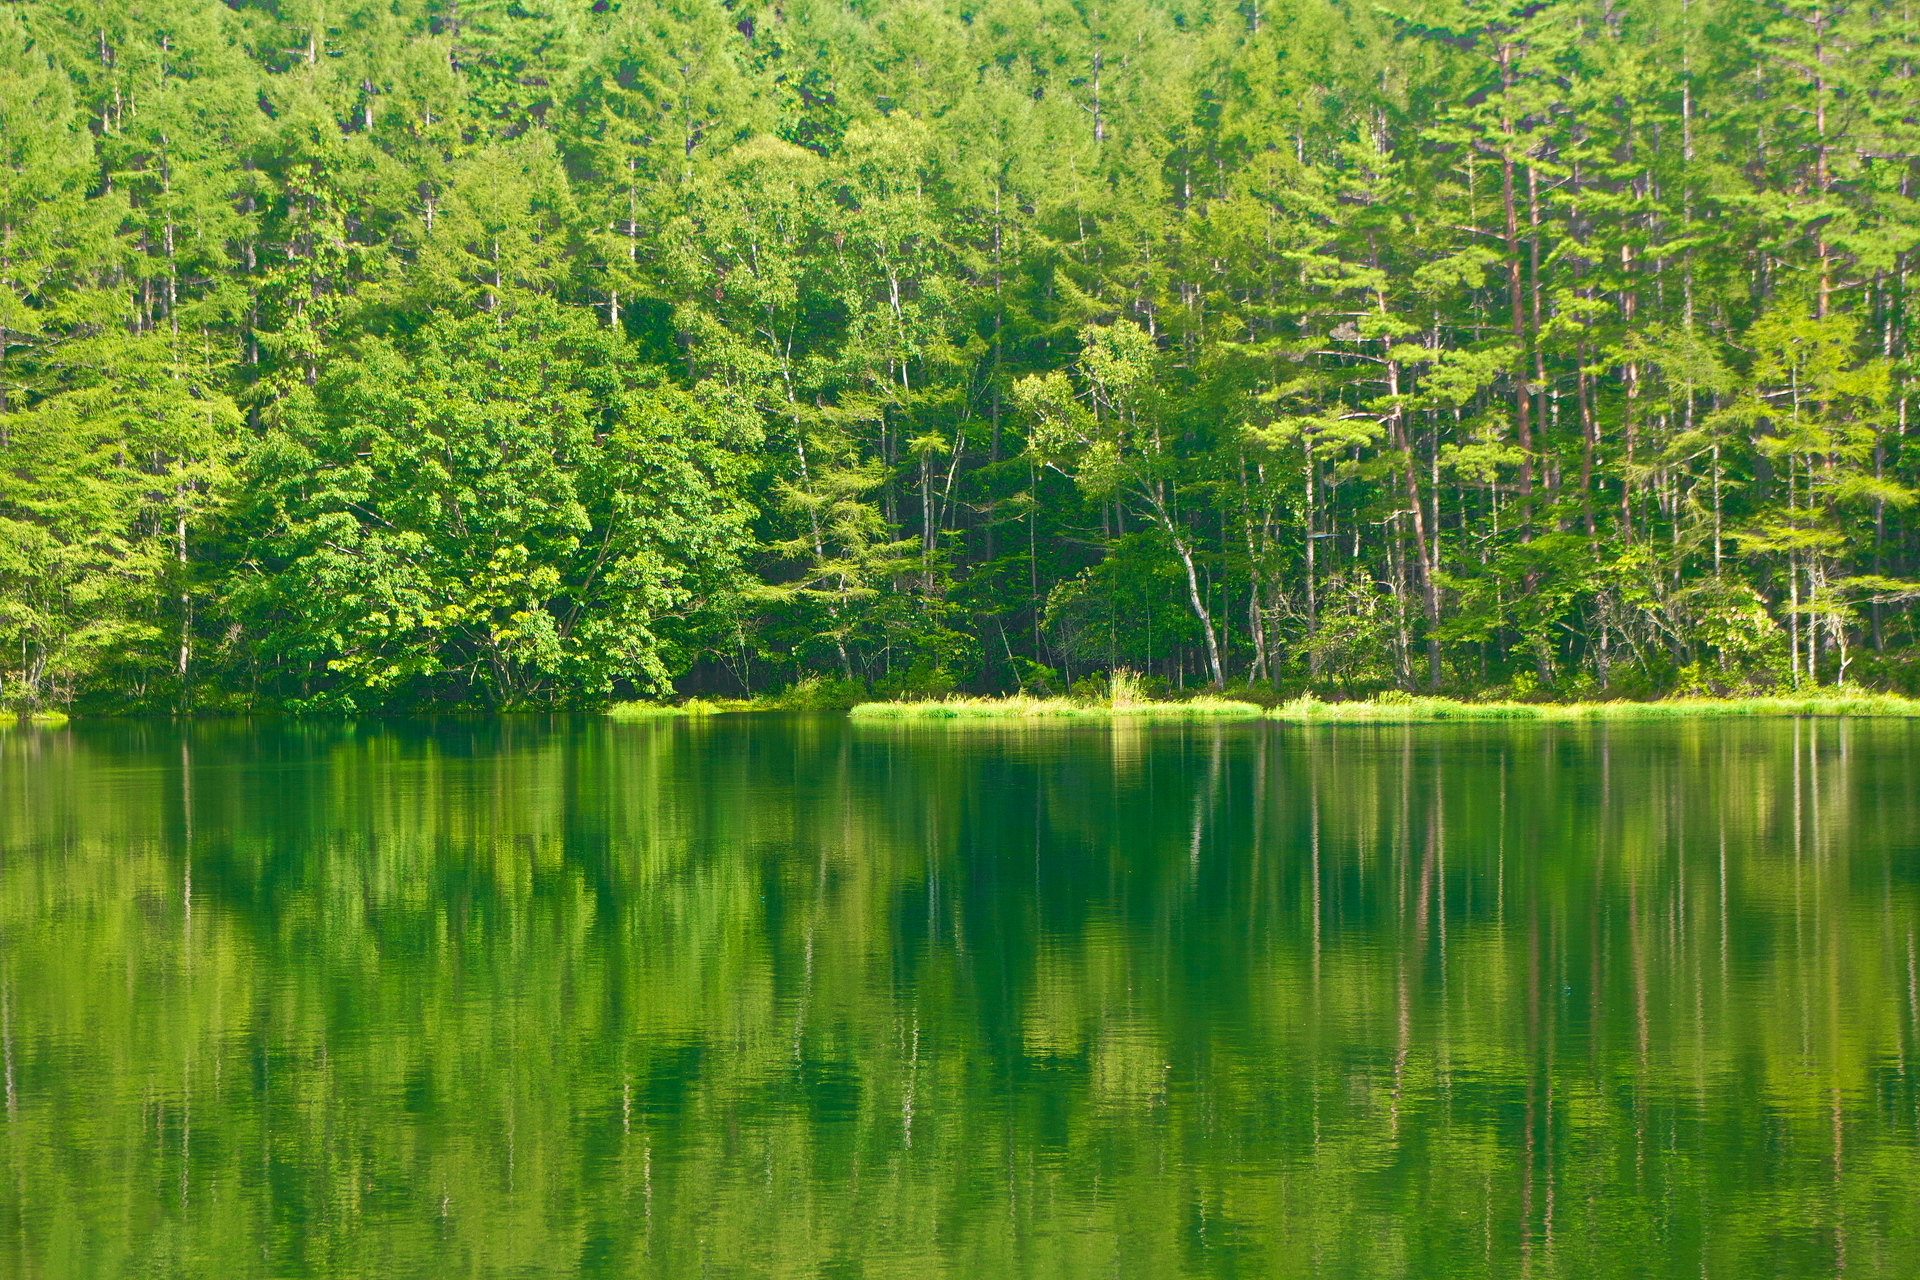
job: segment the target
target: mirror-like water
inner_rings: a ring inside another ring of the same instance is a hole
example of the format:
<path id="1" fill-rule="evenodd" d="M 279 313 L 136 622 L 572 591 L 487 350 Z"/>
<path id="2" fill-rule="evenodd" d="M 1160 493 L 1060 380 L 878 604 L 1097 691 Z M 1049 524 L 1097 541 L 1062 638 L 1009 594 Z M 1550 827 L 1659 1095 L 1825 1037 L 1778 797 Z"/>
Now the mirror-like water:
<path id="1" fill-rule="evenodd" d="M 6 1091 L 0 1146 L 0 1274 L 27 1276 L 1177 1276 L 1920 1276 L 1920 726 L 1902 722 L 1289 728 L 1267 725 L 1059 728 L 860 726 L 831 716 L 640 724 L 538 720 L 408 726 L 118 726 L 0 734 L 0 1012 Z"/>

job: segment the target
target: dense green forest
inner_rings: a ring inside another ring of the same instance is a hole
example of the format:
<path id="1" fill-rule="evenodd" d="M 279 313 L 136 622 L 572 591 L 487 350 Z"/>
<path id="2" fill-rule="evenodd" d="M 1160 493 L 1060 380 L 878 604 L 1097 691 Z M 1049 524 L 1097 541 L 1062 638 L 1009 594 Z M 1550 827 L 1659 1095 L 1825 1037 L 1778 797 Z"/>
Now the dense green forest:
<path id="1" fill-rule="evenodd" d="M 809 678 L 889 694 L 1055 688 L 1122 665 L 1169 684 L 1629 695 L 1841 683 L 1920 688 L 1918 454 L 1908 447 L 1920 21 L 1904 4 L 1760 0 L 1395 1 L 926 1 L 443 0 L 247 3 L 29 0 L 0 7 L 0 692 L 9 706 L 123 710 L 565 706 L 691 689 L 759 693 Z"/>

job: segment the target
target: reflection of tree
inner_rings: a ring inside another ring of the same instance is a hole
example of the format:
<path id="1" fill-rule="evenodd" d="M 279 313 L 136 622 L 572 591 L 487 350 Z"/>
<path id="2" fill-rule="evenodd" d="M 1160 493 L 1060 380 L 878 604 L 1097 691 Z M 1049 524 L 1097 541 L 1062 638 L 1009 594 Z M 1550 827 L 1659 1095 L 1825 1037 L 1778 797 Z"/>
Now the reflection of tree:
<path id="1" fill-rule="evenodd" d="M 1381 728 L 859 729 L 828 719 L 611 726 L 505 720 L 425 729 L 193 729 L 188 753 L 168 728 L 0 736 L 0 984 L 13 1093 L 5 1143 L 18 1196 L 0 1197 L 0 1230 L 37 1274 L 354 1272 L 815 1273 L 850 1259 L 967 1274 L 1176 1273 L 1547 1275 L 1823 1273 L 1912 1274 L 1920 1242 L 1913 939 L 1920 924 L 1912 749 L 1903 728 L 1879 724 Z"/>

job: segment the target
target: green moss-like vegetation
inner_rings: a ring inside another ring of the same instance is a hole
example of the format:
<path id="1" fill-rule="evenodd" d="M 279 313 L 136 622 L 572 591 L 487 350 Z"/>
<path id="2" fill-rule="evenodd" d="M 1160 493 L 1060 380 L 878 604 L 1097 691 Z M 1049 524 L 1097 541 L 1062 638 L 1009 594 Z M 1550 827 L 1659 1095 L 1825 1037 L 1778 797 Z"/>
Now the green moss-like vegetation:
<path id="1" fill-rule="evenodd" d="M 861 703 L 851 710 L 852 717 L 863 720 L 1175 720 L 1199 718 L 1226 719 L 1256 719 L 1262 711 L 1256 704 L 1205 695 L 1179 702 L 1128 701 L 1113 702 L 1035 697 L 1017 694 L 1005 697 L 956 697 L 941 700 Z"/>
<path id="2" fill-rule="evenodd" d="M 1308 697 L 1280 704 L 1266 712 L 1272 718 L 1297 723 L 1414 723 L 1467 720 L 1486 721 L 1568 721 L 1718 717 L 1862 716 L 1885 717 L 1920 717 L 1920 700 L 1888 694 L 1824 691 L 1802 696 L 1733 698 L 1682 698 L 1645 702 L 1623 701 L 1570 703 L 1466 702 L 1442 698 L 1400 696 L 1365 702 L 1324 702 Z"/>

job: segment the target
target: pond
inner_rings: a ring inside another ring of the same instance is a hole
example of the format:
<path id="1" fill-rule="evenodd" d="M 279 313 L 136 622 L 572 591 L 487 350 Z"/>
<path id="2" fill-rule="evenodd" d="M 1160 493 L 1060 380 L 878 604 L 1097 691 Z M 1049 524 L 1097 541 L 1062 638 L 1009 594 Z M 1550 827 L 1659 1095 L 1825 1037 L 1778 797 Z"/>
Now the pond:
<path id="1" fill-rule="evenodd" d="M 4 1042 L 0 1273 L 23 1276 L 1904 1276 L 1920 1275 L 1920 724 L 1902 721 L 1400 726 L 872 724 L 798 714 L 616 724 L 596 718 L 322 724 L 125 722 L 0 733 L 0 1037 Z"/>

